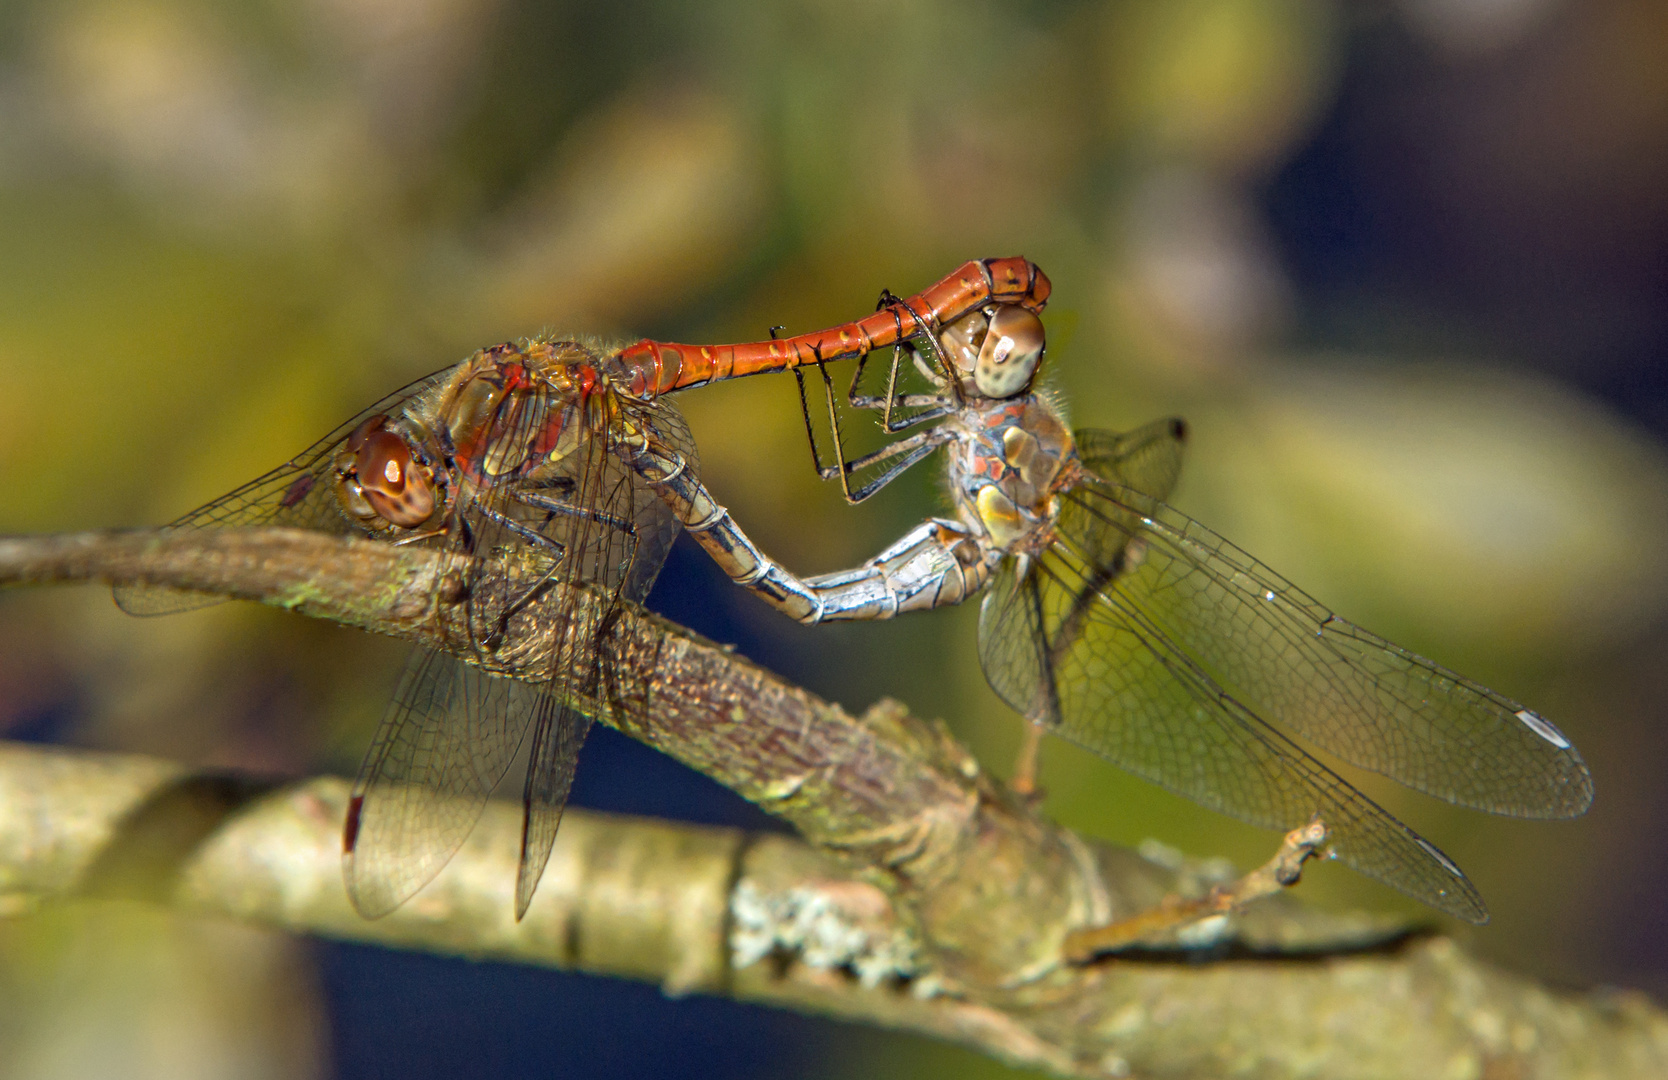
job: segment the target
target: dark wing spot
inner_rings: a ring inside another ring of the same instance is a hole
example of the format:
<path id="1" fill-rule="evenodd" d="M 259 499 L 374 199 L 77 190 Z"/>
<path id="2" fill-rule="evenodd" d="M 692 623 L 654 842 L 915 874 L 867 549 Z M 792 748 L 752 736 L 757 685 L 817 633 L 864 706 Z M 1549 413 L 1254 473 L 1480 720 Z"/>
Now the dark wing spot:
<path id="1" fill-rule="evenodd" d="M 317 478 L 310 474 L 304 474 L 291 483 L 280 500 L 280 506 L 285 509 L 292 508 L 302 501 L 314 487 Z"/>
<path id="2" fill-rule="evenodd" d="M 360 830 L 362 818 L 363 796 L 355 795 L 350 798 L 344 831 L 343 846 L 344 852 L 350 854 L 354 852 Z"/>

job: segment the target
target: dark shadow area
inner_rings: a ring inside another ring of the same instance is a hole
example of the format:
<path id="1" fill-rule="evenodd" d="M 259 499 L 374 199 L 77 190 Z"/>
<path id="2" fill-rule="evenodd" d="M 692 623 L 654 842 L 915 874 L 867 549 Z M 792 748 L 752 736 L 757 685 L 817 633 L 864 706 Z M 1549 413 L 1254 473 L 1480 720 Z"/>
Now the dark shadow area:
<path id="1" fill-rule="evenodd" d="M 199 845 L 231 815 L 278 786 L 275 782 L 224 774 L 195 774 L 162 787 L 127 815 L 86 873 L 79 891 L 92 896 L 165 902 L 171 894 L 177 874 Z"/>
<path id="2" fill-rule="evenodd" d="M 647 984 L 506 965 L 437 958 L 365 946 L 323 943 L 316 947 L 326 1000 L 335 1025 L 334 1068 L 341 1080 L 388 1077 L 418 1080 L 482 1076 L 508 1080 L 573 1076 L 597 1080 L 661 1077 L 705 1080 L 828 1075 L 820 1063 L 832 1060 L 835 1046 L 865 1037 L 860 1031 L 779 1011 L 696 996 L 672 1000 Z"/>
<path id="3" fill-rule="evenodd" d="M 1236 939 L 1197 948 L 1169 947 L 1132 947 L 1096 957 L 1092 963 L 1127 962 L 1131 963 L 1191 965 L 1253 961 L 1304 964 L 1323 963 L 1340 957 L 1371 956 L 1394 957 L 1414 943 L 1440 935 L 1435 926 L 1420 926 L 1389 933 L 1379 939 L 1353 946 L 1324 948 L 1257 946 Z"/>

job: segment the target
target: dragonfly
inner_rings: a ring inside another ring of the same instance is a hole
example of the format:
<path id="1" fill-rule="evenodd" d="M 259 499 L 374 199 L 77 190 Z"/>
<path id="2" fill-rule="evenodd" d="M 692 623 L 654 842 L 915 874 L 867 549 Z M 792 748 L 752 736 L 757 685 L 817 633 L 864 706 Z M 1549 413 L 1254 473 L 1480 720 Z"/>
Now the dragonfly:
<path id="1" fill-rule="evenodd" d="M 1378 805 L 1304 747 L 1304 741 L 1346 762 L 1460 806 L 1522 818 L 1565 819 L 1585 813 L 1594 795 L 1591 776 L 1579 752 L 1556 726 L 1525 706 L 1345 620 L 1263 563 L 1165 503 L 1180 475 L 1188 427 L 1169 418 L 1126 433 L 1069 429 L 1052 397 L 1035 386 L 1048 344 L 1040 315 L 1051 288 L 1041 272 L 1009 260 L 1000 268 L 1008 288 L 988 288 L 978 301 L 941 307 L 885 293 L 870 319 L 803 337 L 717 348 L 645 341 L 625 351 L 643 372 L 795 372 L 815 469 L 858 503 L 940 450 L 955 516 L 929 518 L 859 568 L 801 579 L 757 549 L 691 473 L 649 468 L 640 474 L 732 578 L 801 623 L 882 618 L 955 604 L 982 592 L 977 646 L 983 673 L 996 694 L 1040 731 L 1053 732 L 1202 805 L 1261 827 L 1285 831 L 1324 821 L 1331 857 L 1433 907 L 1475 924 L 1487 921 L 1487 906 L 1455 861 Z M 858 361 L 845 401 L 878 414 L 883 431 L 902 437 L 860 458 L 845 455 L 827 361 L 851 357 Z M 813 366 L 821 372 L 833 439 L 832 464 L 819 454 L 802 373 Z M 884 394 L 859 390 L 877 328 L 889 328 L 893 354 Z M 922 392 L 901 391 L 898 378 L 912 370 L 926 382 Z M 979 277 L 970 264 L 958 272 L 964 284 Z M 854 490 L 853 475 L 875 476 Z"/>
<path id="2" fill-rule="evenodd" d="M 645 598 L 680 527 L 691 527 L 708 542 L 736 528 L 725 513 L 690 523 L 677 517 L 678 492 L 701 491 L 696 448 L 683 418 L 664 395 L 705 383 L 868 353 L 922 334 L 991 302 L 1039 311 L 1049 292 L 1048 279 L 1023 258 L 972 261 L 908 301 L 826 332 L 741 346 L 663 348 L 648 340 L 615 351 L 577 340 L 535 339 L 495 345 L 404 387 L 349 419 L 288 462 L 172 522 L 167 528 L 294 527 L 436 550 L 456 558 L 456 568 L 436 578 L 436 637 L 462 625 L 458 649 L 417 647 L 408 662 L 355 781 L 344 826 L 344 880 L 353 905 L 369 919 L 392 912 L 439 873 L 467 837 L 491 793 L 524 751 L 528 757 L 514 910 L 523 917 L 550 855 L 586 733 L 599 715 L 620 725 L 643 720 L 653 687 L 610 664 L 604 642 L 621 605 Z M 216 603 L 212 596 L 139 583 L 115 589 L 116 604 L 133 615 L 162 615 Z M 540 656 L 505 656 L 512 620 L 536 617 L 554 627 Z M 533 583 L 516 596 L 492 595 L 488 567 L 514 562 Z"/>

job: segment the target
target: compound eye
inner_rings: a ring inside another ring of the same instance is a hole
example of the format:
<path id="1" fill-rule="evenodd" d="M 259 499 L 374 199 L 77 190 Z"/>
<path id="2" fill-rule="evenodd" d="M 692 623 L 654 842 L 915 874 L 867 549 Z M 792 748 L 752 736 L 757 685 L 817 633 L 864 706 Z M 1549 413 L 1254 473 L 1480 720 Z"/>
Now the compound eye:
<path id="1" fill-rule="evenodd" d="M 1018 305 L 1001 305 L 992 314 L 989 328 L 982 342 L 974 374 L 974 380 L 979 393 L 988 398 L 1000 400 L 1016 396 L 1026 391 L 1032 383 L 1046 347 L 1044 327 L 1037 315 Z"/>
<path id="2" fill-rule="evenodd" d="M 966 378 L 976 368 L 980 344 L 989 322 L 984 311 L 974 310 L 942 327 L 939 336 L 939 345 L 945 359 L 957 378 Z"/>
<path id="3" fill-rule="evenodd" d="M 374 434 L 385 429 L 387 421 L 387 415 L 378 413 L 370 416 L 360 423 L 348 437 L 345 443 L 345 450 L 356 455 L 365 444 L 366 440 Z"/>
<path id="4" fill-rule="evenodd" d="M 354 472 L 362 498 L 369 503 L 378 515 L 396 526 L 413 528 L 429 519 L 435 508 L 434 489 L 430 472 L 416 462 L 409 446 L 400 436 L 383 428 L 364 434 L 355 458 Z"/>

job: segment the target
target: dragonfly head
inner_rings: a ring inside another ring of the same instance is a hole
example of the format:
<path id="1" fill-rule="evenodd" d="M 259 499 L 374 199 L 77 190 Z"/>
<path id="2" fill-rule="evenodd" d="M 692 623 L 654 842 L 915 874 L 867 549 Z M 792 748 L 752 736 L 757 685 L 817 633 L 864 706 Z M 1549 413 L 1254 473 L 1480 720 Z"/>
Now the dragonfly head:
<path id="1" fill-rule="evenodd" d="M 350 514 L 371 525 L 378 519 L 401 528 L 413 529 L 432 518 L 437 504 L 434 471 L 420 459 L 406 439 L 387 427 L 387 417 L 379 414 L 366 419 L 349 437 L 344 446 L 338 484 L 338 499 Z"/>
<path id="2" fill-rule="evenodd" d="M 1033 312 L 1017 304 L 992 304 L 967 314 L 947 325 L 940 333 L 940 342 L 966 393 L 993 400 L 1006 400 L 1029 392 L 1046 349 L 1046 337 L 1040 318 Z"/>

